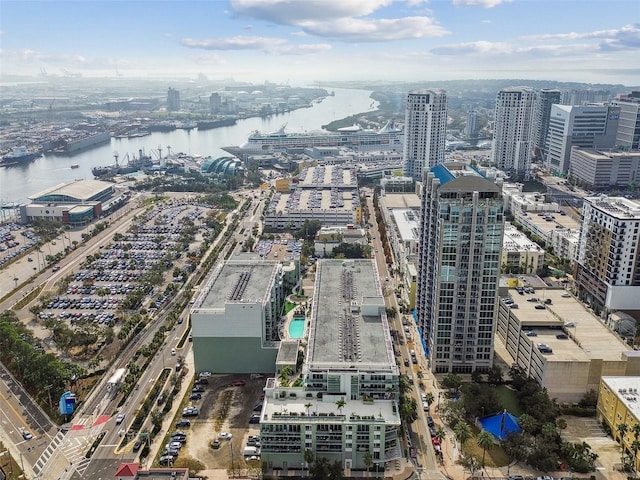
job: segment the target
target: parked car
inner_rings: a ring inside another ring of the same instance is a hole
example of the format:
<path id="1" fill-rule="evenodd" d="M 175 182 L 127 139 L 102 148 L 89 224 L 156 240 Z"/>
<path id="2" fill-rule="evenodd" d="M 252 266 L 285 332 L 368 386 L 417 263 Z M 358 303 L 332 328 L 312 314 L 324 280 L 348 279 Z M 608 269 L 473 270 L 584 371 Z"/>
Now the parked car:
<path id="1" fill-rule="evenodd" d="M 189 398 L 189 400 L 198 400 L 202 399 L 202 397 L 201 393 L 192 393 Z"/>
<path id="2" fill-rule="evenodd" d="M 201 385 L 197 385 L 192 389 L 192 393 L 201 393 L 205 392 L 205 388 Z"/>
<path id="3" fill-rule="evenodd" d="M 211 448 L 215 449 L 219 449 L 221 444 L 219 440 L 213 440 L 211 443 Z"/>
<path id="4" fill-rule="evenodd" d="M 135 452 L 139 451 L 142 445 L 142 439 L 141 441 L 140 439 L 136 441 L 133 447 L 133 451 Z"/>
<path id="5" fill-rule="evenodd" d="M 229 385 L 236 387 L 244 386 L 246 385 L 246 381 L 242 380 L 238 380 L 231 382 L 231 384 Z"/>
<path id="6" fill-rule="evenodd" d="M 250 417 L 249 422 L 251 424 L 256 424 L 260 423 L 260 414 L 254 414 Z"/>
<path id="7" fill-rule="evenodd" d="M 125 416 L 125 414 L 123 413 L 119 414 L 118 414 L 116 418 L 116 424 L 119 425 L 123 423 Z"/>
<path id="8" fill-rule="evenodd" d="M 233 436 L 230 432 L 222 432 L 220 433 L 219 433 L 217 438 L 220 440 L 231 440 Z"/>
<path id="9" fill-rule="evenodd" d="M 23 439 L 28 441 L 29 440 L 33 438 L 33 436 L 29 431 L 25 430 L 23 430 L 22 435 Z"/>
<path id="10" fill-rule="evenodd" d="M 177 422 L 176 423 L 176 427 L 189 427 L 191 426 L 191 422 L 190 421 L 185 419 L 182 419 Z"/>
<path id="11" fill-rule="evenodd" d="M 253 407 L 253 411 L 255 412 L 259 412 L 262 411 L 263 405 L 262 403 L 258 403 Z"/>

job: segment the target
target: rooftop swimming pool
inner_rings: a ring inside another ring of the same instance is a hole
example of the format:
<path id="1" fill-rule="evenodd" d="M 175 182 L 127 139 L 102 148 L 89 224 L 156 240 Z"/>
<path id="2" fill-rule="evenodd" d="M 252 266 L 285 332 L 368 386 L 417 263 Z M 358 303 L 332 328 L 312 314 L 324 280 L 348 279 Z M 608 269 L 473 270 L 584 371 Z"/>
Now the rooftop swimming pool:
<path id="1" fill-rule="evenodd" d="M 299 339 L 304 337 L 305 319 L 303 318 L 295 318 L 290 321 L 289 326 L 289 338 L 294 339 Z"/>

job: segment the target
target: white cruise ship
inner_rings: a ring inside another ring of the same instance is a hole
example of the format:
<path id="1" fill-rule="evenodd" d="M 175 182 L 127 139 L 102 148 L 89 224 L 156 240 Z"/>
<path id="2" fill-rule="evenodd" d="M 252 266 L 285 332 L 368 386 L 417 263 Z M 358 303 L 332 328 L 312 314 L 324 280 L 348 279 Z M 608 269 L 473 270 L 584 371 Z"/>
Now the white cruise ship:
<path id="1" fill-rule="evenodd" d="M 277 152 L 289 152 L 294 153 L 309 147 L 347 147 L 357 151 L 390 151 L 403 152 L 403 130 L 395 125 L 392 119 L 382 128 L 378 130 L 364 129 L 358 125 L 342 128 L 335 132 L 291 133 L 285 133 L 286 124 L 275 132 L 267 133 L 254 132 L 250 135 L 246 143 L 240 146 L 228 146 L 221 148 L 231 154 L 241 158 L 247 155 L 271 154 Z"/>

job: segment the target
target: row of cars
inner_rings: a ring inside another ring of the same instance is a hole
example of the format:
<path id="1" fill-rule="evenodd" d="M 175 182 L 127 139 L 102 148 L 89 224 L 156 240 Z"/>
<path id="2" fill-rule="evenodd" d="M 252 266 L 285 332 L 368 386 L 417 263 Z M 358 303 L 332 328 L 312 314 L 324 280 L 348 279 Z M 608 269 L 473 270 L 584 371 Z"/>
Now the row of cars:
<path id="1" fill-rule="evenodd" d="M 39 238 L 36 233 L 15 223 L 10 223 L 0 226 L 0 266 L 9 263 L 15 258 L 37 245 Z M 21 230 L 22 235 L 27 239 L 23 243 L 17 242 L 13 232 Z"/>
<path id="2" fill-rule="evenodd" d="M 181 449 L 187 440 L 187 436 L 186 432 L 178 430 L 173 433 L 169 438 L 169 441 L 167 442 L 159 460 L 160 466 L 172 466 L 176 459 L 179 455 Z"/>

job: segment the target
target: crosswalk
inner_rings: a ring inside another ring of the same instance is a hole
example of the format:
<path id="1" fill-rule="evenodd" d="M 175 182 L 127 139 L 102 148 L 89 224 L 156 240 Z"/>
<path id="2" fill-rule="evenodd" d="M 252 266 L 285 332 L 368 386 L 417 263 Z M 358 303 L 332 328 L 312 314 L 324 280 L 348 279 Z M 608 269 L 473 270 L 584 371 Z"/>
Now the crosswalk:
<path id="1" fill-rule="evenodd" d="M 34 473 L 37 475 L 44 471 L 48 463 L 56 464 L 55 459 L 52 463 L 52 458 L 57 455 L 63 456 L 65 463 L 70 467 L 65 472 L 75 470 L 82 476 L 91 460 L 85 456 L 91 442 L 100 432 L 103 429 L 105 421 L 100 416 L 95 423 L 92 417 L 82 417 L 77 420 L 69 431 L 59 431 L 54 437 L 33 466 Z"/>

